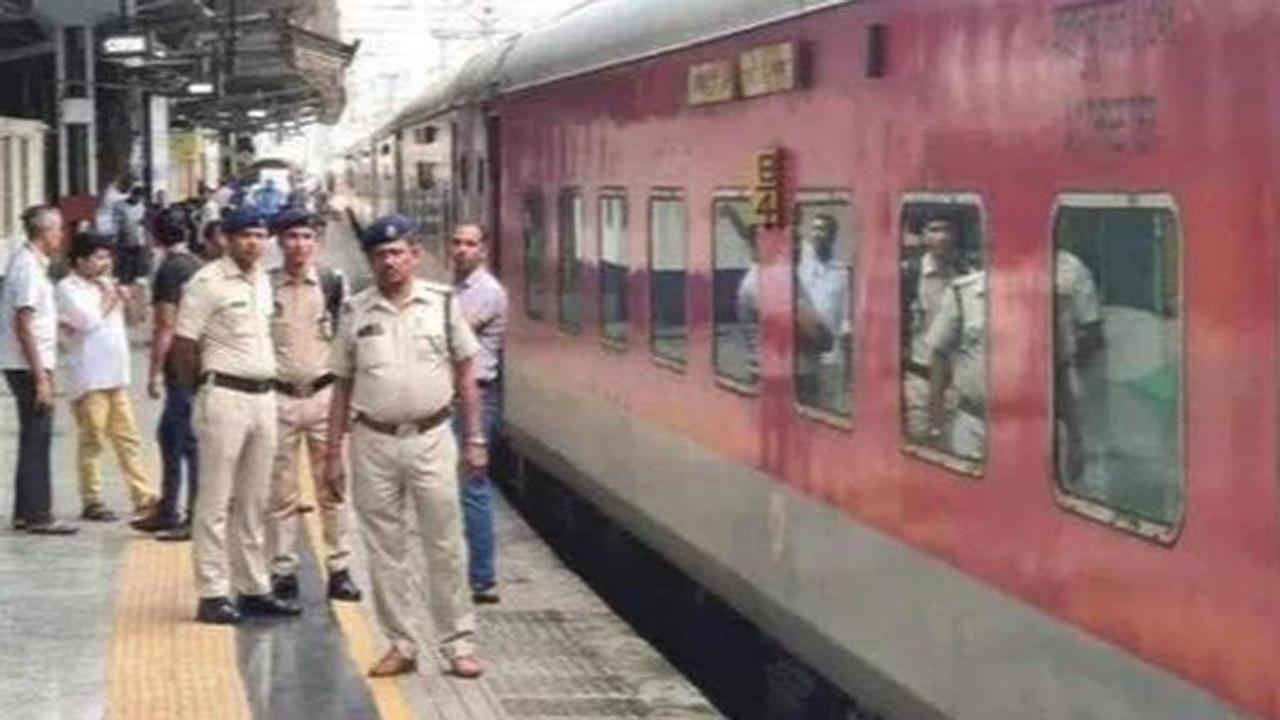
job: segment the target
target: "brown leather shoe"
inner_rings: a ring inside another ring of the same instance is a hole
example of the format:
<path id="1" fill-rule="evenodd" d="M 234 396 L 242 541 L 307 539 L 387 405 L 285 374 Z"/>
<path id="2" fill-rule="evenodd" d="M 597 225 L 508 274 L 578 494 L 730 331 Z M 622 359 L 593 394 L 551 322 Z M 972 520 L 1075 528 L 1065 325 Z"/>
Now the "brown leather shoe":
<path id="1" fill-rule="evenodd" d="M 483 674 L 483 670 L 477 659 L 472 655 L 467 655 L 453 658 L 450 662 L 448 673 L 453 676 L 463 679 L 474 679 L 479 677 Z"/>
<path id="2" fill-rule="evenodd" d="M 415 672 L 417 666 L 416 659 L 405 657 L 396 648 L 392 648 L 368 671 L 369 677 L 388 677 Z"/>

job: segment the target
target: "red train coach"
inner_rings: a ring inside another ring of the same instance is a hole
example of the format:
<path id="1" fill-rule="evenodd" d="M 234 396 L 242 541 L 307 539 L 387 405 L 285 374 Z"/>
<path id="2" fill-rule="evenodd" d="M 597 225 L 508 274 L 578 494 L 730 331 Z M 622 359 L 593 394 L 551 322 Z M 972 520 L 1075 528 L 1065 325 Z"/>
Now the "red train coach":
<path id="1" fill-rule="evenodd" d="M 482 204 L 493 213 L 513 309 L 505 374 L 507 428 L 519 452 L 550 469 L 853 696 L 870 698 L 890 716 L 977 718 L 1195 718 L 1280 715 L 1277 524 L 1277 164 L 1280 91 L 1264 79 L 1280 68 L 1280 6 L 1261 0 L 914 0 L 854 2 L 719 0 L 661 3 L 622 0 L 594 3 L 477 61 L 485 70 L 436 107 L 470 124 L 452 158 L 484 159 L 497 191 Z"/>

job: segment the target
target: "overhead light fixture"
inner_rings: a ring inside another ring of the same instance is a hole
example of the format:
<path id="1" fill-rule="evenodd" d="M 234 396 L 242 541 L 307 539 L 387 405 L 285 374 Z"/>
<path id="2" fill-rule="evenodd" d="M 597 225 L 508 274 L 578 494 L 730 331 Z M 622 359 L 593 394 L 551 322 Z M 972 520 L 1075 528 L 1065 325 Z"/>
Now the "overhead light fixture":
<path id="1" fill-rule="evenodd" d="M 202 81 L 189 82 L 186 89 L 188 95 L 197 96 L 206 96 L 214 94 L 215 88 L 213 83 Z"/>
<path id="2" fill-rule="evenodd" d="M 105 36 L 102 42 L 102 53 L 109 57 L 123 57 L 143 55 L 147 54 L 149 46 L 149 37 L 144 33 L 131 32 Z"/>
<path id="3" fill-rule="evenodd" d="M 265 109 L 255 108 L 247 111 L 246 116 L 251 119 L 261 119 L 266 118 L 268 114 Z"/>

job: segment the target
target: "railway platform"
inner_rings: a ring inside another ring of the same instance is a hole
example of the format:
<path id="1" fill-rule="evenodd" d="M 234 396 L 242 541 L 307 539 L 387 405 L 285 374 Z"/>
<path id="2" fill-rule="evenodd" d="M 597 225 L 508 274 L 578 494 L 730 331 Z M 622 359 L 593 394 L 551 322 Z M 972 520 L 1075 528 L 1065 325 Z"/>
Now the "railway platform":
<path id="1" fill-rule="evenodd" d="M 0 715 L 11 720 L 119 719 L 124 720 L 308 720 L 540 718 L 702 718 L 718 716 L 708 701 L 650 646 L 631 631 L 571 570 L 564 566 L 510 507 L 500 502 L 498 514 L 502 603 L 480 607 L 478 641 L 486 673 L 480 680 L 457 680 L 443 674 L 443 666 L 424 661 L 415 675 L 373 680 L 364 673 L 384 649 L 368 598 L 357 604 L 330 604 L 323 600 L 323 577 L 312 548 L 319 544 L 318 517 L 309 513 L 301 579 L 305 613 L 297 620 L 247 622 L 236 629 L 200 625 L 192 621 L 195 605 L 189 543 L 162 543 L 132 530 L 123 522 L 104 524 L 75 521 L 81 532 L 71 537 L 36 537 L 0 529 L 0 682 Z M 74 472 L 75 431 L 65 397 L 58 400 L 54 454 L 55 513 L 62 519 L 76 519 L 80 510 Z M 0 399 L 0 508 L 12 502 L 11 472 L 17 443 L 16 414 L 8 394 Z M 160 408 L 136 382 L 133 399 L 141 428 L 150 436 Z M 120 512 L 129 506 L 111 458 L 104 466 L 107 503 Z M 352 571 L 362 587 L 369 587 L 363 555 L 358 542 Z M 135 378 L 143 377 L 144 348 L 134 351 Z M 158 450 L 148 441 L 149 464 L 158 473 Z"/>

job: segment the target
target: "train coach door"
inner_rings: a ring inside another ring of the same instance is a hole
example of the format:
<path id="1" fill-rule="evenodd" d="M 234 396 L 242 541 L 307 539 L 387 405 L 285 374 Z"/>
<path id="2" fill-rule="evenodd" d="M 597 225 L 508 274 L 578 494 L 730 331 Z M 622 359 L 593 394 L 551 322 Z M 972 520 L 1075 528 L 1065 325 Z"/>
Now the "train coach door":
<path id="1" fill-rule="evenodd" d="M 486 119 L 486 141 L 489 159 L 487 185 L 489 193 L 487 213 L 490 238 L 491 269 L 497 277 L 502 278 L 504 273 L 501 260 L 503 249 L 502 234 L 502 184 L 501 117 L 496 114 L 487 114 Z"/>

